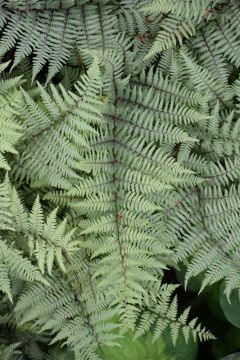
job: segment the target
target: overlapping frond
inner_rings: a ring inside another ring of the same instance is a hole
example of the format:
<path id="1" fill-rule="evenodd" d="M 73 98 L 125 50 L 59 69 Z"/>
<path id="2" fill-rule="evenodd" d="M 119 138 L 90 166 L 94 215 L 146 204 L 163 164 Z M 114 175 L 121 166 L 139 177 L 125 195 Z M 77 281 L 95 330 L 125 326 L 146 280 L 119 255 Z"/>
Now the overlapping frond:
<path id="1" fill-rule="evenodd" d="M 17 120 L 16 116 L 18 112 L 19 105 L 21 104 L 21 94 L 19 90 L 14 90 L 14 87 L 20 83 L 20 77 L 16 77 L 11 79 L 0 78 L 0 106 L 1 110 L 0 121 L 0 130 L 1 128 L 0 137 L 0 169 L 10 170 L 10 167 L 5 156 L 6 153 L 10 153 L 15 154 L 17 153 L 15 146 L 21 136 L 21 127 Z M 9 63 L 5 63 L 0 65 L 0 74 L 8 67 Z"/>
<path id="2" fill-rule="evenodd" d="M 59 91 L 55 86 L 51 85 L 51 95 L 40 85 L 38 85 L 41 99 L 41 103 L 35 101 L 27 92 L 23 90 L 24 101 L 20 111 L 19 120 L 24 131 L 24 135 L 20 144 L 21 152 L 15 159 L 12 165 L 15 177 L 22 180 L 24 178 L 32 184 L 37 184 L 64 188 L 68 188 L 72 182 L 76 181 L 79 177 L 75 170 L 76 168 L 75 164 L 80 159 L 79 150 L 83 147 L 88 147 L 88 136 L 96 131 L 93 126 L 101 121 L 100 115 L 101 101 L 99 94 L 101 81 L 98 66 L 94 63 L 87 76 L 83 75 L 80 81 L 75 86 L 75 93 L 66 91 L 61 85 Z"/>
<path id="3" fill-rule="evenodd" d="M 147 0 L 142 7 L 142 11 L 152 13 L 152 14 L 157 13 L 168 13 L 170 12 L 181 17 L 197 20 L 201 19 L 204 16 L 208 6 L 210 6 L 212 2 L 211 0 L 183 0 L 177 1 L 179 0 L 174 0 L 170 2 L 166 0 L 153 0 L 149 2 Z"/>
<path id="4" fill-rule="evenodd" d="M 175 184 L 196 184 L 202 181 L 175 161 L 166 151 L 166 144 L 175 144 L 181 141 L 192 144 L 195 140 L 177 126 L 206 119 L 207 115 L 197 111 L 202 98 L 196 94 L 182 91 L 182 104 L 176 104 L 180 90 L 180 85 L 156 75 L 154 85 L 145 86 L 141 84 L 144 75 L 132 80 L 122 78 L 121 62 L 117 53 L 114 59 L 112 52 L 102 56 L 102 63 L 105 68 L 105 77 L 109 80 L 106 89 L 111 89 L 103 112 L 104 120 L 97 134 L 92 134 L 88 149 L 83 149 L 82 158 L 78 163 L 78 169 L 89 175 L 81 177 L 77 185 L 65 192 L 55 192 L 47 194 L 45 198 L 61 206 L 67 206 L 81 216 L 86 215 L 86 219 L 77 221 L 81 234 L 86 236 L 84 247 L 90 251 L 92 258 L 98 259 L 98 265 L 93 275 L 99 280 L 98 288 L 112 296 L 113 302 L 121 306 L 122 317 L 129 327 L 133 327 L 134 314 L 137 310 L 137 305 L 146 294 L 145 287 L 149 281 L 155 282 L 166 266 L 171 251 L 166 243 L 155 236 L 153 222 L 154 214 L 161 211 L 161 204 L 158 200 L 165 191 L 173 189 Z M 151 73 L 149 73 L 149 83 L 151 80 Z"/>
<path id="5" fill-rule="evenodd" d="M 109 321 L 116 313 L 118 309 L 106 310 L 107 301 L 102 296 L 96 300 L 82 298 L 81 293 L 82 282 L 78 278 L 78 289 L 73 289 L 70 284 L 68 285 L 66 281 L 53 278 L 51 281 L 51 286 L 47 287 L 35 285 L 25 287 L 15 307 L 15 313 L 21 325 L 35 321 L 38 321 L 38 327 L 40 331 L 51 330 L 54 335 L 52 342 L 62 341 L 66 345 L 75 350 L 82 359 L 99 359 L 96 353 L 96 349 L 99 344 L 108 342 L 113 344 L 118 339 L 119 335 L 112 332 L 119 326 Z"/>
<path id="6" fill-rule="evenodd" d="M 176 249 L 173 259 L 178 262 L 182 261 L 187 262 L 186 281 L 202 272 L 204 276 L 201 289 L 218 281 L 224 279 L 226 284 L 225 291 L 228 297 L 234 288 L 239 288 L 239 262 L 238 251 L 239 245 L 238 241 L 239 223 L 239 188 L 238 184 L 239 174 L 239 152 L 238 139 L 239 135 L 238 100 L 235 108 L 229 104 L 223 112 L 223 104 L 216 99 L 215 104 L 211 112 L 211 118 L 201 124 L 196 128 L 192 127 L 191 134 L 201 141 L 190 147 L 184 144 L 179 147 L 178 159 L 183 165 L 197 172 L 204 179 L 203 183 L 185 191 L 179 191 L 179 199 L 169 213 L 169 232 L 175 235 Z M 234 91 L 238 98 L 239 85 L 237 80 Z"/>
<path id="7" fill-rule="evenodd" d="M 139 336 L 153 329 L 155 340 L 168 328 L 174 345 L 181 333 L 188 343 L 190 336 L 201 341 L 213 338 L 212 334 L 197 323 L 197 319 L 188 320 L 189 308 L 179 314 L 177 300 L 173 295 L 176 285 L 161 285 L 165 269 L 183 262 L 186 267 L 185 285 L 193 277 L 203 274 L 200 291 L 219 280 L 225 280 L 225 293 L 229 299 L 232 289 L 240 289 L 239 240 L 239 195 L 240 157 L 239 136 L 240 92 L 239 69 L 240 48 L 239 23 L 240 9 L 238 1 L 212 0 L 147 1 L 133 0 L 61 0 L 28 0 L 12 1 L 0 0 L 0 56 L 2 60 L 0 86 L 0 229 L 0 286 L 4 316 L 0 320 L 21 332 L 20 343 L 26 334 L 32 339 L 18 346 L 23 356 L 38 360 L 60 359 L 66 351 L 81 360 L 99 360 L 96 350 L 100 344 L 115 345 L 121 333 L 130 328 Z M 3 359 L 19 355 L 14 347 L 1 349 Z M 44 338 L 44 346 L 38 345 L 37 332 Z M 17 77 L 24 72 L 25 81 Z M 40 82 L 35 86 L 36 76 Z"/>
<path id="8" fill-rule="evenodd" d="M 0 56 L 2 56 L 11 49 L 15 47 L 14 67 L 30 54 L 34 53 L 33 66 L 33 79 L 40 72 L 45 64 L 49 63 L 48 81 L 52 78 L 70 58 L 72 52 L 78 47 L 79 50 L 110 47 L 116 35 L 116 19 L 111 11 L 112 7 L 106 4 L 102 1 L 94 4 L 87 4 L 86 1 L 48 1 L 32 2 L 23 1 L 22 3 L 8 2 L 4 2 L 0 7 L 0 26 L 2 33 L 0 40 Z"/>
<path id="9" fill-rule="evenodd" d="M 33 266 L 30 261 L 22 256 L 22 253 L 15 249 L 10 247 L 5 243 L 3 239 L 0 239 L 0 271 L 1 275 L 0 280 L 0 289 L 3 293 L 7 294 L 10 300 L 12 301 L 11 289 L 11 279 L 16 279 L 28 281 L 33 282 L 40 282 L 48 284 L 46 280 L 42 276 L 37 267 Z"/>

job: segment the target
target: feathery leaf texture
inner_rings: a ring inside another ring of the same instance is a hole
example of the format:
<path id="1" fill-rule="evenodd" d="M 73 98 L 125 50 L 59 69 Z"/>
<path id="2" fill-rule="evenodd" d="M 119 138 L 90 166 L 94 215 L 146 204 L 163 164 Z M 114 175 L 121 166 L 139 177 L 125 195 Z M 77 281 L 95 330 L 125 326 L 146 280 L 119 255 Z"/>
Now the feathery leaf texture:
<path id="1" fill-rule="evenodd" d="M 124 332 L 131 328 L 138 337 L 151 330 L 156 341 L 168 328 L 174 345 L 181 333 L 187 342 L 191 338 L 202 341 L 214 338 L 210 331 L 198 323 L 198 319 L 189 320 L 190 309 L 178 311 L 177 286 L 164 283 L 163 278 L 166 269 L 182 263 L 186 266 L 185 286 L 191 278 L 202 274 L 200 291 L 221 280 L 228 300 L 233 290 L 240 288 L 239 233 L 240 189 L 239 185 L 240 167 L 240 81 L 239 77 L 240 59 L 240 8 L 238 0 L 142 0 L 50 0 L 0 0 L 0 166 L 0 286 L 1 294 L 0 321 L 17 334 L 12 344 L 8 342 L 0 347 L 0 358 L 50 360 L 70 353 L 78 360 L 100 360 L 97 350 L 100 344 L 115 345 Z"/>

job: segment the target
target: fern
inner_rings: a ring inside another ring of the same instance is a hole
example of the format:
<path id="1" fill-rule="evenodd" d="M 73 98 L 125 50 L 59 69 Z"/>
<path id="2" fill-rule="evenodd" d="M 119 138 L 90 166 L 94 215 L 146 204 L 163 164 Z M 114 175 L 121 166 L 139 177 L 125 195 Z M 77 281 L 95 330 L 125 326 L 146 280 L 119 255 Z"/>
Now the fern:
<path id="1" fill-rule="evenodd" d="M 1 239 L 0 245 L 1 267 L 1 279 L 0 288 L 2 292 L 6 293 L 11 301 L 12 301 L 11 291 L 10 286 L 10 282 L 11 278 L 16 279 L 35 282 L 34 281 L 44 282 L 42 283 L 49 284 L 41 275 L 37 268 L 31 264 L 31 263 L 28 259 L 24 258 L 20 252 L 7 246 L 5 242 Z"/>
<path id="2" fill-rule="evenodd" d="M 0 184 L 0 197 L 1 201 L 0 220 L 0 230 L 13 230 L 14 228 L 12 216 L 11 207 L 11 200 L 12 188 L 8 177 L 6 176 L 3 183 Z"/>
<path id="3" fill-rule="evenodd" d="M 116 310 L 103 310 L 103 306 L 107 304 L 103 297 L 99 298 L 97 304 L 92 301 L 86 304 L 79 294 L 75 299 L 73 289 L 65 282 L 60 283 L 58 278 L 54 285 L 54 279 L 52 279 L 51 286 L 47 288 L 36 285 L 25 288 L 16 305 L 15 309 L 15 313 L 19 320 L 21 325 L 38 319 L 38 327 L 41 331 L 50 330 L 56 335 L 53 337 L 52 344 L 60 340 L 71 348 L 74 348 L 76 352 L 81 354 L 82 358 L 98 359 L 95 350 L 99 343 L 104 342 L 114 343 L 114 339 L 117 340 L 118 336 L 113 334 L 107 336 L 107 334 L 116 328 L 116 324 L 106 322 L 116 313 Z"/>
<path id="4" fill-rule="evenodd" d="M 16 118 L 21 100 L 21 95 L 19 91 L 12 90 L 13 87 L 20 83 L 20 76 L 12 79 L 7 80 L 3 79 L 0 80 L 0 86 L 1 90 L 0 95 L 0 105 L 1 109 L 0 124 L 1 131 L 0 136 L 0 168 L 7 170 L 11 170 L 5 156 L 5 153 L 11 153 L 16 154 L 17 152 L 15 146 L 21 136 L 21 127 Z M 9 64 L 10 63 L 6 63 L 0 65 L 0 74 L 4 71 Z"/>
<path id="5" fill-rule="evenodd" d="M 185 264 L 185 287 L 191 278 L 201 274 L 200 292 L 221 280 L 225 294 L 229 300 L 233 289 L 240 289 L 239 256 L 239 194 L 240 158 L 239 135 L 240 91 L 239 68 L 240 49 L 239 2 L 235 0 L 182 0 L 176 1 L 100 0 L 24 0 L 14 1 L 0 0 L 0 108 L 0 288 L 1 292 L 0 315 L 4 345 L 0 347 L 1 358 L 41 360 L 59 359 L 70 356 L 82 360 L 101 359 L 97 348 L 102 345 L 118 345 L 118 339 L 131 329 L 138 337 L 152 330 L 155 341 L 168 329 L 174 345 L 181 333 L 187 342 L 211 340 L 214 335 L 195 319 L 189 320 L 189 308 L 178 311 L 178 285 L 165 284 L 165 271 Z"/>
<path id="6" fill-rule="evenodd" d="M 174 100 L 170 105 L 159 99 L 158 92 L 154 96 L 151 90 L 146 89 L 144 94 L 140 85 L 131 89 L 128 84 L 123 90 L 121 83 L 127 81 L 118 79 L 117 67 L 106 57 L 102 61 L 112 78 L 114 92 L 104 110 L 104 124 L 98 136 L 93 135 L 89 150 L 84 150 L 82 160 L 79 164 L 79 169 L 93 175 L 87 179 L 83 177 L 80 184 L 66 192 L 48 194 L 45 198 L 50 199 L 57 204 L 64 205 L 78 210 L 89 218 L 79 222 L 80 233 L 87 235 L 86 246 L 92 252 L 92 257 L 101 256 L 98 268 L 94 276 L 102 278 L 99 286 L 105 291 L 110 291 L 111 284 L 115 284 L 111 290 L 115 302 L 120 304 L 123 310 L 123 318 L 131 325 L 135 304 L 139 302 L 146 293 L 144 289 L 148 281 L 157 281 L 156 274 L 161 274 L 166 262 L 165 257 L 169 252 L 165 245 L 157 242 L 157 238 L 152 233 L 151 218 L 156 211 L 161 211 L 161 207 L 156 202 L 157 194 L 170 189 L 173 184 L 181 182 L 186 183 L 194 183 L 198 181 L 192 173 L 179 166 L 172 158 L 167 156 L 164 149 L 156 148 L 156 142 L 177 142 L 181 133 L 176 128 L 176 135 L 168 140 L 168 131 L 174 134 L 171 127 L 166 129 L 163 137 L 157 135 L 162 133 L 163 129 L 158 116 L 167 121 L 171 120 L 188 122 L 188 116 L 192 119 L 204 116 L 192 109 L 182 106 L 176 106 L 173 112 Z M 187 134 L 182 133 L 182 140 L 193 141 Z M 147 225 L 149 229 L 147 234 L 144 229 Z"/>
<path id="7" fill-rule="evenodd" d="M 58 225 L 56 216 L 57 214 L 57 209 L 53 210 L 48 216 L 44 224 L 42 210 L 38 197 L 34 203 L 29 219 L 28 226 L 29 230 L 28 241 L 28 245 L 31 251 L 36 256 L 40 270 L 43 274 L 46 266 L 49 274 L 51 274 L 54 260 L 55 258 L 60 268 L 65 272 L 64 257 L 69 256 L 72 252 L 76 251 L 76 243 L 72 240 L 74 229 L 65 234 L 66 223 L 66 219 Z"/>
<path id="8" fill-rule="evenodd" d="M 174 234 L 181 241 L 177 242 L 174 261 L 187 261 L 186 283 L 193 276 L 203 273 L 204 276 L 201 289 L 224 278 L 226 286 L 225 291 L 228 297 L 233 289 L 239 287 L 238 262 L 238 197 L 238 185 L 237 180 L 239 176 L 238 164 L 239 160 L 238 133 L 238 118 L 236 114 L 239 105 L 236 105 L 236 110 L 230 102 L 223 113 L 223 104 L 215 97 L 215 105 L 212 111 L 212 118 L 203 123 L 197 128 L 192 128 L 191 133 L 199 139 L 201 143 L 188 147 L 182 143 L 178 156 L 181 163 L 189 168 L 198 172 L 205 181 L 201 185 L 194 187 L 191 193 L 180 190 L 177 210 L 173 208 L 169 217 L 169 232 Z M 234 90 L 238 95 L 238 81 Z"/>
<path id="9" fill-rule="evenodd" d="M 1 359 L 4 360 L 13 360 L 18 359 L 18 355 L 21 354 L 19 350 L 17 350 L 17 347 L 20 345 L 18 344 L 13 344 L 9 346 L 5 346 L 1 345 L 0 350 Z"/>
<path id="10" fill-rule="evenodd" d="M 190 309 L 188 308 L 184 310 L 182 314 L 178 317 L 177 310 L 177 298 L 175 297 L 171 301 L 171 297 L 176 287 L 173 285 L 162 285 L 157 299 L 154 298 L 153 304 L 143 304 L 141 313 L 136 330 L 136 337 L 140 336 L 147 332 L 152 327 L 154 328 L 153 341 L 156 341 L 161 334 L 169 327 L 172 341 L 175 345 L 180 332 L 181 330 L 187 343 L 189 340 L 189 336 L 192 335 L 195 341 L 197 337 L 201 341 L 213 338 L 212 334 L 200 325 L 196 326 L 197 318 L 194 319 L 187 323 Z"/>
<path id="11" fill-rule="evenodd" d="M 177 43 L 182 44 L 184 38 L 188 38 L 194 34 L 195 29 L 193 24 L 189 21 L 184 20 L 171 16 L 173 17 L 169 17 L 165 19 L 161 22 L 160 29 L 148 54 L 147 57 L 150 57 L 160 52 L 160 53 L 164 50 L 169 49 L 177 45 Z"/>
<path id="12" fill-rule="evenodd" d="M 0 11 L 0 27 L 3 32 L 0 41 L 0 56 L 2 56 L 9 50 L 16 46 L 15 56 L 13 67 L 20 63 L 27 56 L 34 52 L 33 69 L 33 80 L 46 63 L 49 62 L 49 68 L 48 81 L 54 76 L 68 60 L 76 45 L 80 50 L 91 48 L 107 47 L 115 37 L 116 31 L 113 27 L 114 17 L 109 17 L 111 8 L 107 6 L 103 6 L 98 3 L 94 5 L 88 4 L 83 4 L 87 1 L 73 1 L 62 3 L 62 1 L 50 2 L 46 3 L 33 1 L 29 2 L 25 2 L 11 6 L 3 4 Z M 98 30 L 96 20 L 98 18 Z"/>
<path id="13" fill-rule="evenodd" d="M 185 17 L 189 19 L 198 19 L 204 16 L 207 8 L 211 3 L 213 1 L 207 0 L 194 1 L 188 0 L 172 1 L 171 3 L 165 0 L 152 0 L 149 4 L 147 1 L 145 6 L 144 4 L 141 11 L 147 11 L 151 13 L 167 13 L 171 12 L 179 16 Z"/>
<path id="14" fill-rule="evenodd" d="M 100 114 L 101 102 L 98 95 L 100 84 L 100 75 L 95 66 L 90 71 L 88 76 L 83 75 L 82 80 L 75 85 L 76 93 L 66 92 L 64 88 L 60 86 L 60 91 L 52 85 L 51 88 L 51 95 L 39 84 L 40 95 L 42 100 L 41 105 L 36 103 L 26 91 L 23 91 L 24 104 L 20 112 L 19 119 L 22 126 L 25 130 L 25 134 L 22 138 L 21 154 L 16 159 L 12 165 L 16 178 L 25 178 L 31 183 L 35 182 L 36 186 L 40 184 L 66 188 L 79 177 L 75 171 L 77 162 L 80 158 L 77 149 L 88 145 L 86 136 L 92 132 L 97 132 L 92 126 L 100 121 Z M 78 121 L 80 116 L 83 121 Z M 41 162 L 39 157 L 41 153 Z M 37 124 L 35 119 L 38 119 Z"/>

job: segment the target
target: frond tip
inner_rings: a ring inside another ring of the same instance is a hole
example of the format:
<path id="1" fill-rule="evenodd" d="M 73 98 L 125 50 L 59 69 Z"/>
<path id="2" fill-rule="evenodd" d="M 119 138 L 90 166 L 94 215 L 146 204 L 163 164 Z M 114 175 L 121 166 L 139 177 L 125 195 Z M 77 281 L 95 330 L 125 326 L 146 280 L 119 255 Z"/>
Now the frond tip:
<path id="1" fill-rule="evenodd" d="M 182 314 L 178 315 L 178 310 L 177 297 L 175 296 L 171 299 L 176 286 L 172 285 L 162 285 L 159 290 L 159 296 L 156 302 L 152 302 L 141 308 L 140 316 L 137 321 L 136 332 L 137 337 L 142 335 L 148 331 L 151 327 L 153 330 L 153 341 L 156 341 L 166 329 L 170 329 L 171 338 L 174 345 L 175 345 L 181 331 L 187 344 L 191 335 L 195 342 L 198 338 L 201 341 L 211 340 L 216 338 L 206 328 L 201 326 L 201 324 L 197 324 L 197 318 L 195 318 L 190 321 L 188 319 L 190 308 L 185 309 Z"/>

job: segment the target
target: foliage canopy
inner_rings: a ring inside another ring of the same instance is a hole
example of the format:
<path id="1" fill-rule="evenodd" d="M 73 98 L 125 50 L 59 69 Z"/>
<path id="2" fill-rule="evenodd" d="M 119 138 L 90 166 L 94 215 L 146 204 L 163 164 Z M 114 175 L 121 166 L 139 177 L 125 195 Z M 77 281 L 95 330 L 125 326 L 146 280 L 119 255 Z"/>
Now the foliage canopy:
<path id="1" fill-rule="evenodd" d="M 178 285 L 166 279 L 167 268 L 177 269 L 184 264 L 186 269 L 184 283 L 186 288 L 191 278 L 200 278 L 199 293 L 221 280 L 221 304 L 232 319 L 234 310 L 229 303 L 234 296 L 234 306 L 239 306 L 240 272 L 239 250 L 240 242 L 240 77 L 240 5 L 238 0 L 119 0 L 0 0 L 0 182 L 0 323 L 4 331 L 0 347 L 1 359 L 22 359 L 43 360 L 58 359 L 93 360 L 102 359 L 101 349 L 123 343 L 122 337 L 131 331 L 136 337 L 152 335 L 151 340 L 156 341 L 167 335 L 175 346 L 181 337 L 186 343 L 214 339 L 212 332 L 189 315 L 190 308 L 178 308 Z"/>

